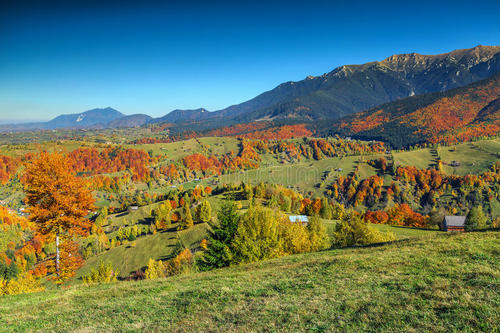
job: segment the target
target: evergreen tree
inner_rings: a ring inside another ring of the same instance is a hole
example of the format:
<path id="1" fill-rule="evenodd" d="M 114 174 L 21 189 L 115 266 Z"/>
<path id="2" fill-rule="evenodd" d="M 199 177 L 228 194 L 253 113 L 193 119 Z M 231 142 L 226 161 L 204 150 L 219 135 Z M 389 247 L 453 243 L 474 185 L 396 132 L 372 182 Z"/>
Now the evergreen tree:
<path id="1" fill-rule="evenodd" d="M 211 217 L 211 207 L 210 203 L 206 200 L 204 200 L 197 208 L 196 212 L 197 218 L 200 221 L 205 223 L 210 221 Z"/>
<path id="2" fill-rule="evenodd" d="M 172 208 L 171 204 L 169 200 L 168 200 L 163 203 L 157 208 L 153 211 L 153 215 L 155 223 L 155 226 L 163 228 L 165 228 L 169 227 L 171 223 L 171 219 L 170 217 Z"/>
<path id="3" fill-rule="evenodd" d="M 469 212 L 466 218 L 465 226 L 465 230 L 468 231 L 478 230 L 487 228 L 486 227 L 487 217 L 486 217 L 482 208 L 482 206 L 474 206 Z"/>
<path id="4" fill-rule="evenodd" d="M 225 202 L 221 207 L 217 215 L 217 223 L 209 222 L 211 229 L 208 236 L 208 247 L 198 264 L 201 270 L 206 270 L 228 266 L 229 266 L 233 258 L 233 252 L 232 243 L 235 237 L 240 218 L 237 212 L 236 207 L 233 202 Z"/>
<path id="5" fill-rule="evenodd" d="M 428 223 L 430 227 L 435 227 L 435 226 L 439 227 L 440 231 L 443 228 L 442 223 L 446 213 L 445 209 L 441 207 L 441 208 L 432 210 L 429 215 L 429 221 Z"/>
<path id="6" fill-rule="evenodd" d="M 184 216 L 180 224 L 179 225 L 179 229 L 186 229 L 191 228 L 194 224 L 192 216 L 190 207 L 186 204 L 183 208 L 183 214 Z"/>

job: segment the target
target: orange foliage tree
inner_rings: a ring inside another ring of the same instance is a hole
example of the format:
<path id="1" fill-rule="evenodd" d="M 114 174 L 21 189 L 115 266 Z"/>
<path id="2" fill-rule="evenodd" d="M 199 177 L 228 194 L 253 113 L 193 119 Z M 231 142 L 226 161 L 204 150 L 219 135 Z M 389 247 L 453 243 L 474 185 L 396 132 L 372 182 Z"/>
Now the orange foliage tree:
<path id="1" fill-rule="evenodd" d="M 77 235 L 87 235 L 92 224 L 86 217 L 93 208 L 95 200 L 92 195 L 87 184 L 84 179 L 76 177 L 71 166 L 71 161 L 61 153 L 53 153 L 41 152 L 39 156 L 27 163 L 23 181 L 30 220 L 36 223 L 38 232 L 56 241 L 56 260 L 55 267 L 58 277 L 60 273 L 59 237 L 71 237 Z"/>

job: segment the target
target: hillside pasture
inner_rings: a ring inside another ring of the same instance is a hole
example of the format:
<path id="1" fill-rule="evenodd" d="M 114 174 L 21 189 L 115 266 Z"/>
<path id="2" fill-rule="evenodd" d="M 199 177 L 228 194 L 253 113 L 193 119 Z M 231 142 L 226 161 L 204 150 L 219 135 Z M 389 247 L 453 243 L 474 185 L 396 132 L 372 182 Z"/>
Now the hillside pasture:
<path id="1" fill-rule="evenodd" d="M 493 142 L 487 143 L 466 143 L 448 147 L 439 147 L 439 154 L 443 162 L 446 163 L 443 167 L 444 172 L 450 174 L 454 174 L 462 176 L 468 174 L 477 174 L 485 171 L 490 168 L 493 163 L 500 160 L 495 153 L 489 151 L 489 149 L 493 149 L 497 145 Z M 451 166 L 452 161 L 456 161 L 460 163 L 460 166 Z M 480 147 L 488 147 L 484 149 Z"/>
<path id="2" fill-rule="evenodd" d="M 93 256 L 86 260 L 85 264 L 77 273 L 76 277 L 77 279 L 89 272 L 91 268 L 96 267 L 101 261 L 106 262 L 110 262 L 114 267 L 120 271 L 120 277 L 124 278 L 136 271 L 145 268 L 149 259 L 160 260 L 164 260 L 169 258 L 177 243 L 177 234 L 184 246 L 190 248 L 197 247 L 197 244 L 206 236 L 208 225 L 205 223 L 200 223 L 189 229 L 180 231 L 176 230 L 177 224 L 173 224 L 167 231 L 160 231 L 153 235 L 147 235 L 142 237 L 138 237 L 135 241 L 124 244 L 104 252 L 96 256 Z"/>
<path id="3" fill-rule="evenodd" d="M 25 331 L 222 331 L 228 332 L 247 331 L 336 331 L 357 332 L 361 331 L 444 332 L 498 332 L 500 317 L 500 269 L 498 244 L 500 237 L 498 232 L 487 233 L 441 234 L 430 239 L 415 239 L 378 246 L 344 249 L 297 255 L 251 264 L 151 281 L 123 282 L 94 286 L 75 286 L 62 290 L 50 290 L 34 294 L 6 296 L 0 304 L 0 320 L 4 332 Z"/>

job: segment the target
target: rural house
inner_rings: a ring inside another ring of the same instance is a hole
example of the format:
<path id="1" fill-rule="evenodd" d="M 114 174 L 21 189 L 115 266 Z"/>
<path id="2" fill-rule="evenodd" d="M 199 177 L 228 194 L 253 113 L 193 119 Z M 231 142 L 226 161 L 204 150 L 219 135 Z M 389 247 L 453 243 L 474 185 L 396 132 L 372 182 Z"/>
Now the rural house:
<path id="1" fill-rule="evenodd" d="M 465 231 L 465 225 L 466 217 L 464 216 L 445 216 L 442 223 L 444 232 L 445 231 L 451 232 L 454 231 L 461 231 L 461 232 Z"/>
<path id="2" fill-rule="evenodd" d="M 137 206 L 129 206 L 127 209 L 128 213 L 131 213 L 138 210 L 139 207 Z"/>
<path id="3" fill-rule="evenodd" d="M 290 222 L 295 223 L 300 223 L 307 224 L 308 222 L 308 217 L 305 215 L 290 215 L 289 218 Z"/>

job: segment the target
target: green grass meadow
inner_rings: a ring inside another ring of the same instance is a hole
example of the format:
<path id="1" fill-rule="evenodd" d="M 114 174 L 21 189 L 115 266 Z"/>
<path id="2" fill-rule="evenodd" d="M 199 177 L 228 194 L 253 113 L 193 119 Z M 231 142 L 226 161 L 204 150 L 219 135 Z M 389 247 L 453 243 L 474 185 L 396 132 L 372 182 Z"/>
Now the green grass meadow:
<path id="1" fill-rule="evenodd" d="M 0 306 L 0 320 L 3 332 L 34 331 L 64 332 L 69 331 L 87 332 L 100 331 L 239 332 L 271 331 L 276 332 L 332 332 L 498 332 L 500 317 L 500 232 L 486 232 L 482 233 L 454 234 L 438 233 L 432 238 L 404 240 L 384 245 L 361 248 L 350 248 L 297 255 L 246 265 L 149 281 L 115 283 L 88 287 L 80 285 L 61 290 L 53 290 L 32 294 L 3 297 Z"/>

